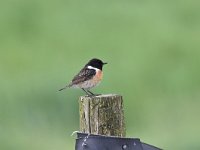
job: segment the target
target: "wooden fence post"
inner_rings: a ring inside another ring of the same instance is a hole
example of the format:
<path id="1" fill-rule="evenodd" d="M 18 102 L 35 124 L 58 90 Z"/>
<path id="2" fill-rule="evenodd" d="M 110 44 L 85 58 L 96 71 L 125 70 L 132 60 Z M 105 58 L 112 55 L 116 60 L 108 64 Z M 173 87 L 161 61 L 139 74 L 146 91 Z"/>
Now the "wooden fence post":
<path id="1" fill-rule="evenodd" d="M 125 137 L 125 123 L 124 119 L 123 102 L 122 96 L 114 94 L 109 94 L 109 95 L 89 96 L 91 97 L 85 96 L 81 96 L 79 100 L 80 123 L 80 131 L 84 133 L 99 134 L 103 135 L 114 136 Z"/>

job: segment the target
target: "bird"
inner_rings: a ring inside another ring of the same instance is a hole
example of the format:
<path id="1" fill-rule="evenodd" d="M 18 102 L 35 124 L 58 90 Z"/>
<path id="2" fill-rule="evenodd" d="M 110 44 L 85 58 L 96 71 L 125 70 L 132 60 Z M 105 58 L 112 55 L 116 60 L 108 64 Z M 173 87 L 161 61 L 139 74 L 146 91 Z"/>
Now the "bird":
<path id="1" fill-rule="evenodd" d="M 104 65 L 108 63 L 96 58 L 92 58 L 94 59 L 89 60 L 89 62 L 82 68 L 78 74 L 74 76 L 74 77 L 69 84 L 68 84 L 64 87 L 58 90 L 61 91 L 67 88 L 79 88 L 83 90 L 88 96 L 94 96 L 95 94 L 90 91 L 90 89 L 98 85 L 101 81 L 103 77 L 103 72 L 102 70 Z"/>

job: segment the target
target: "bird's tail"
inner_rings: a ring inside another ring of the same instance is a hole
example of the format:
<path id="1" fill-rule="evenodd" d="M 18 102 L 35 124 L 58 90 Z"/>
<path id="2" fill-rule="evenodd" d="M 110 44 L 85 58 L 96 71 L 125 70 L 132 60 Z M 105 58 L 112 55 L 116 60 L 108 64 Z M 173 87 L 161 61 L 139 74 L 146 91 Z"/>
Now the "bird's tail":
<path id="1" fill-rule="evenodd" d="M 66 86 L 58 90 L 59 91 L 61 91 L 69 87 L 69 85 Z"/>

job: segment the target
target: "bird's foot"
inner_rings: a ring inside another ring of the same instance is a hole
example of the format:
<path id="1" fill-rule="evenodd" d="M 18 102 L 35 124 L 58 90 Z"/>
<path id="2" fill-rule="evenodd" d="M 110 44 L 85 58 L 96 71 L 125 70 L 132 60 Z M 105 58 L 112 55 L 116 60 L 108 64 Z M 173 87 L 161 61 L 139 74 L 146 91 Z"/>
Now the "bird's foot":
<path id="1" fill-rule="evenodd" d="M 91 94 L 86 96 L 90 97 L 93 97 L 101 95 L 102 94 Z"/>

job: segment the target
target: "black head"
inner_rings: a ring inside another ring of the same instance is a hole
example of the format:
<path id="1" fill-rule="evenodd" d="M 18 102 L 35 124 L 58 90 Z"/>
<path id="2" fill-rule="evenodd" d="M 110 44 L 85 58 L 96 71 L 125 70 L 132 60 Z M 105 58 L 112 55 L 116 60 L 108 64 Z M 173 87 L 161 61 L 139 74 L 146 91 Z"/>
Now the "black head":
<path id="1" fill-rule="evenodd" d="M 102 70 L 103 65 L 108 64 L 103 62 L 99 59 L 93 58 L 95 59 L 91 59 L 86 65 L 87 66 L 91 66 L 99 69 Z"/>

